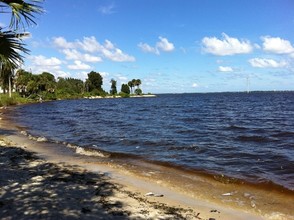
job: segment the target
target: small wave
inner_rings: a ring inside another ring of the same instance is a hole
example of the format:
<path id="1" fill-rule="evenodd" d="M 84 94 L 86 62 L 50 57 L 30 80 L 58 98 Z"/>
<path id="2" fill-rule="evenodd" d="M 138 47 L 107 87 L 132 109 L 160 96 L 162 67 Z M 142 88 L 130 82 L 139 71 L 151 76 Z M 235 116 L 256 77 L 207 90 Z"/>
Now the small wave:
<path id="1" fill-rule="evenodd" d="M 39 142 L 48 142 L 48 139 L 46 137 L 42 136 L 34 136 L 30 134 L 26 131 L 22 130 L 20 133 L 25 136 L 26 136 L 31 140 L 33 140 Z"/>
<path id="2" fill-rule="evenodd" d="M 96 156 L 105 158 L 109 158 L 111 155 L 110 153 L 104 152 L 100 150 L 90 148 L 80 147 L 77 146 L 75 150 L 76 153 L 81 155 L 92 156 Z"/>

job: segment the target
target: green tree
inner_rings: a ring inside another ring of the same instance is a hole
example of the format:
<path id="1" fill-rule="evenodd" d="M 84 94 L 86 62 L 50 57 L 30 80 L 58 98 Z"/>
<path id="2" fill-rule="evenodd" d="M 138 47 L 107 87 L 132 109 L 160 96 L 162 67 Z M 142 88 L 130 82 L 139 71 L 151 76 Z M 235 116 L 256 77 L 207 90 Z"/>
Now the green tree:
<path id="1" fill-rule="evenodd" d="M 138 87 L 137 88 L 138 90 L 141 84 L 141 80 L 140 79 L 136 79 L 134 82 L 134 85 Z"/>
<path id="2" fill-rule="evenodd" d="M 56 89 L 57 97 L 60 98 L 64 99 L 65 98 L 74 98 L 81 97 L 84 92 L 84 83 L 83 81 L 79 79 L 69 78 L 65 78 L 59 77 L 58 80 Z"/>
<path id="3" fill-rule="evenodd" d="M 3 91 L 5 95 L 6 91 L 9 91 L 9 95 L 11 98 L 11 89 L 13 85 L 13 77 L 14 79 L 13 69 L 6 65 L 2 65 L 1 71 L 0 84 L 3 90 Z"/>
<path id="4" fill-rule="evenodd" d="M 39 84 L 40 78 L 39 80 L 40 76 L 41 75 L 35 75 L 33 74 L 31 78 L 30 79 L 30 80 L 27 85 L 27 89 L 28 93 L 29 96 L 38 94 L 40 91 Z"/>
<path id="5" fill-rule="evenodd" d="M 135 94 L 138 95 L 142 95 L 142 90 L 139 88 L 138 87 L 135 91 Z"/>
<path id="6" fill-rule="evenodd" d="M 23 44 L 21 39 L 29 34 L 24 32 L 26 23 L 29 27 L 30 24 L 35 24 L 35 14 L 42 13 L 42 9 L 40 5 L 41 0 L 33 0 L 29 1 L 19 0 L 0 0 L 0 13 L 11 13 L 10 25 L 8 30 L 0 26 L 0 77 L 3 82 L 8 80 L 11 83 L 14 70 L 15 69 L 23 62 L 23 57 L 21 53 L 27 53 L 30 51 L 25 48 L 25 44 Z M 11 74 L 5 74 L 9 67 Z M 9 92 L 11 96 L 11 84 L 9 84 Z M 22 32 L 19 32 L 19 26 L 22 26 Z M 4 77 L 8 77 L 8 79 L 4 79 Z"/>
<path id="7" fill-rule="evenodd" d="M 88 74 L 87 85 L 89 93 L 90 92 L 92 92 L 94 90 L 99 90 L 97 91 L 101 92 L 103 91 L 102 87 L 103 83 L 103 78 L 99 73 L 92 71 Z"/>
<path id="8" fill-rule="evenodd" d="M 15 82 L 16 90 L 20 95 L 25 96 L 29 94 L 27 94 L 28 92 L 27 87 L 29 82 L 32 78 L 32 73 L 26 71 L 22 69 L 19 69 L 16 73 L 16 77 Z"/>
<path id="9" fill-rule="evenodd" d="M 39 82 L 38 80 L 39 90 L 42 91 L 48 92 L 50 93 L 54 93 L 56 87 L 56 83 L 55 78 L 53 74 L 47 72 L 43 72 L 40 76 L 39 74 Z"/>
<path id="10" fill-rule="evenodd" d="M 128 84 L 122 84 L 121 88 L 121 92 L 126 94 L 130 94 L 130 88 Z"/>
<path id="11" fill-rule="evenodd" d="M 116 95 L 117 93 L 117 86 L 116 88 L 117 81 L 113 79 L 111 79 L 110 84 L 111 82 L 111 87 L 110 94 L 112 95 Z"/>
<path id="12" fill-rule="evenodd" d="M 134 86 L 133 81 L 129 81 L 128 84 L 128 85 L 130 88 L 131 89 L 131 93 L 133 93 L 132 87 L 133 89 Z"/>

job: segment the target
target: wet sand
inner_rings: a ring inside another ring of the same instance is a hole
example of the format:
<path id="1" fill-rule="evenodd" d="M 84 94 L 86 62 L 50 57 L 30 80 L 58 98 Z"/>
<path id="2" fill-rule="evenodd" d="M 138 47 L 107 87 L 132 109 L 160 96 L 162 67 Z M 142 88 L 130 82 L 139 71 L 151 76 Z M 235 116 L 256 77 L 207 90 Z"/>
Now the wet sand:
<path id="1" fill-rule="evenodd" d="M 245 184 L 233 183 L 223 178 L 212 179 L 203 175 L 197 175 L 191 172 L 184 172 L 174 168 L 148 163 L 138 160 L 131 160 L 95 157 L 76 154 L 73 148 L 69 148 L 62 144 L 50 143 L 43 140 L 29 139 L 21 129 L 3 118 L 0 122 L 1 167 L 5 167 L 1 171 L 0 218 L 11 219 L 18 217 L 23 219 L 42 218 L 73 218 L 86 219 L 90 218 L 105 219 L 250 219 L 294 219 L 293 194 L 289 194 L 270 189 L 263 189 Z"/>

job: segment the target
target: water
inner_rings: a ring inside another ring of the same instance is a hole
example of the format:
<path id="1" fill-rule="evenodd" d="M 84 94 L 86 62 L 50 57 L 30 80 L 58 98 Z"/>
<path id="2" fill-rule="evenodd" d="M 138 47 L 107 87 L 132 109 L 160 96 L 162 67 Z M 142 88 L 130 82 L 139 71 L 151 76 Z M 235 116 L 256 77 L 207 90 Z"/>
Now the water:
<path id="1" fill-rule="evenodd" d="M 122 156 L 129 157 L 134 155 L 146 160 L 163 163 L 183 169 L 195 170 L 213 174 L 224 175 L 250 182 L 262 184 L 267 183 L 278 185 L 294 191 L 294 92 L 288 92 L 278 93 L 268 92 L 266 93 L 249 93 L 184 94 L 160 95 L 156 98 L 108 99 L 58 101 L 32 105 L 21 106 L 15 109 L 13 116 L 16 121 L 27 127 L 30 133 L 39 136 L 44 136 L 51 140 L 70 143 L 85 147 L 97 148 L 110 152 L 117 152 Z"/>

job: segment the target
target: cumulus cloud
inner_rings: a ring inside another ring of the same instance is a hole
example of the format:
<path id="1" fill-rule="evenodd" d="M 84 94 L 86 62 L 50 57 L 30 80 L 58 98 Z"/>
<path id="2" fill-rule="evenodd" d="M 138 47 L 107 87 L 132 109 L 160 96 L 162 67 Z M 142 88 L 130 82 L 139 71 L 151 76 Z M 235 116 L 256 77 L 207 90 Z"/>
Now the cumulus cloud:
<path id="1" fill-rule="evenodd" d="M 162 51 L 167 52 L 173 51 L 175 48 L 173 43 L 169 42 L 167 38 L 159 37 L 160 41 L 156 43 L 156 48 L 157 48 Z"/>
<path id="2" fill-rule="evenodd" d="M 55 57 L 47 58 L 41 55 L 39 56 L 35 56 L 31 57 L 32 63 L 37 66 L 45 66 L 49 67 L 48 66 L 52 67 L 61 65 L 62 63 L 62 61 Z"/>
<path id="3" fill-rule="evenodd" d="M 290 41 L 282 39 L 278 37 L 272 37 L 266 36 L 261 38 L 263 42 L 263 50 L 269 52 L 279 54 L 289 54 L 294 53 L 294 48 L 291 44 Z"/>
<path id="4" fill-rule="evenodd" d="M 233 38 L 224 33 L 222 33 L 223 39 L 219 39 L 215 37 L 205 37 L 202 39 L 203 51 L 206 53 L 210 53 L 214 55 L 222 56 L 240 54 L 246 54 L 252 52 L 253 48 L 252 44 L 247 40 L 240 40 L 236 38 Z"/>
<path id="5" fill-rule="evenodd" d="M 120 49 L 115 46 L 111 41 L 105 40 L 104 44 L 99 43 L 94 36 L 89 37 L 84 37 L 83 40 L 76 40 L 73 42 L 69 42 L 62 37 L 58 37 L 53 39 L 54 45 L 59 48 L 61 52 L 65 54 L 67 59 L 72 60 L 78 59 L 84 62 L 101 62 L 103 57 L 104 58 L 117 62 L 131 62 L 135 61 L 135 57 L 132 56 L 125 53 Z"/>
<path id="6" fill-rule="evenodd" d="M 61 52 L 65 54 L 67 60 L 80 60 L 86 62 L 90 62 L 94 63 L 97 62 L 101 62 L 102 60 L 102 58 L 97 56 L 93 56 L 89 54 L 83 54 L 78 51 L 75 49 L 65 49 Z"/>
<path id="7" fill-rule="evenodd" d="M 233 68 L 228 66 L 219 66 L 218 71 L 223 72 L 233 72 Z"/>
<path id="8" fill-rule="evenodd" d="M 287 62 L 285 61 L 281 61 L 279 62 L 272 59 L 255 58 L 251 59 L 250 58 L 249 63 L 252 65 L 250 66 L 261 68 L 279 68 L 287 66 Z"/>
<path id="9" fill-rule="evenodd" d="M 67 77 L 71 74 L 65 72 L 61 70 L 62 61 L 55 57 L 52 57 L 48 58 L 44 56 L 40 55 L 41 56 L 32 56 L 28 58 L 31 60 L 31 64 L 30 66 L 31 70 L 35 73 L 49 72 L 56 76 L 57 77 Z"/>
<path id="10" fill-rule="evenodd" d="M 156 48 L 151 46 L 146 43 L 140 43 L 139 42 L 138 47 L 142 49 L 141 50 L 148 53 L 152 53 L 159 54 L 159 52 Z"/>
<path id="11" fill-rule="evenodd" d="M 172 52 L 175 48 L 174 44 L 170 42 L 169 41 L 168 39 L 163 37 L 159 36 L 159 40 L 154 47 L 150 46 L 149 44 L 140 42 L 138 45 L 138 46 L 143 52 L 152 53 L 159 55 L 161 51 L 162 52 Z"/>
<path id="12" fill-rule="evenodd" d="M 76 60 L 75 62 L 74 60 L 74 65 L 68 65 L 68 68 L 74 70 L 86 70 L 91 69 L 91 66 L 88 65 L 78 60 Z"/>
<path id="13" fill-rule="evenodd" d="M 75 46 L 75 44 L 73 43 L 68 42 L 65 38 L 61 37 L 57 37 L 53 38 L 53 43 L 56 47 L 61 48 L 67 48 L 65 49 L 74 48 Z"/>
<path id="14" fill-rule="evenodd" d="M 131 62 L 135 61 L 135 58 L 134 57 L 127 54 L 124 54 L 120 49 L 116 48 L 112 49 L 114 50 L 103 50 L 103 55 L 110 60 L 117 62 Z"/>

